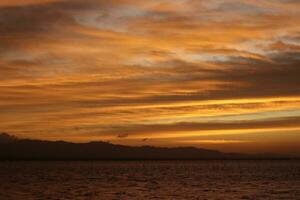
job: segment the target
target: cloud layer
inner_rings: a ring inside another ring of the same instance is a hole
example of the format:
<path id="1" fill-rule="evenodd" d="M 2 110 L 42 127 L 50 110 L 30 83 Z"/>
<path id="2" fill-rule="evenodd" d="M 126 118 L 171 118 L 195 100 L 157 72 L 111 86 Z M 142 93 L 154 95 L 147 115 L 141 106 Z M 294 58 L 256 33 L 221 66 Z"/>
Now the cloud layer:
<path id="1" fill-rule="evenodd" d="M 0 129 L 21 136 L 55 140 L 62 139 L 75 141 L 108 140 L 112 142 L 136 145 L 147 144 L 168 146 L 187 145 L 204 146 L 222 150 L 255 151 L 255 146 L 261 145 L 260 151 L 269 151 L 300 153 L 300 149 L 294 147 L 294 143 L 300 140 L 299 122 L 300 110 L 300 17 L 298 1 L 236 0 L 221 1 L 173 0 L 138 1 L 134 0 L 114 0 L 110 1 L 94 0 L 81 1 L 77 0 L 25 0 L 21 1 L 1 1 L 0 9 Z M 277 144 L 280 139 L 285 142 L 281 147 Z"/>

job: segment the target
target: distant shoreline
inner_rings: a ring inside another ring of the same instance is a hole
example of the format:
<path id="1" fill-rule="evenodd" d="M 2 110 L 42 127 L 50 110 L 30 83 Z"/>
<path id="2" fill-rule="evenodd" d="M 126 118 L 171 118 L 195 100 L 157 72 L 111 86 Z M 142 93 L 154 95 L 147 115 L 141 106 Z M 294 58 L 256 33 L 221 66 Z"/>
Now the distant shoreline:
<path id="1" fill-rule="evenodd" d="M 46 141 L 22 139 L 15 138 L 7 134 L 2 134 L 2 143 L 0 140 L 0 161 L 79 161 L 127 161 L 134 160 L 132 161 L 141 160 L 190 160 L 194 161 L 209 160 L 300 160 L 296 155 L 289 155 L 270 153 L 253 154 L 237 153 L 227 153 L 215 150 L 192 147 L 176 147 L 172 148 L 164 147 L 142 146 L 136 147 L 112 144 L 105 142 L 75 143 L 60 141 L 53 142 L 51 141 Z"/>

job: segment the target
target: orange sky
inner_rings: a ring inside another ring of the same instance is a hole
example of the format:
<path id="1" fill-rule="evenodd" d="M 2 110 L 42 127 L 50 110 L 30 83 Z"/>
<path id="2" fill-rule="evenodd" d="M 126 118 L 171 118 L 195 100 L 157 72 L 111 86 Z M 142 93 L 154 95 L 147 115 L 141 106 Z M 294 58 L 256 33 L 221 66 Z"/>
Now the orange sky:
<path id="1" fill-rule="evenodd" d="M 77 142 L 100 140 L 132 145 L 181 146 L 197 146 L 225 151 L 248 152 L 272 152 L 300 154 L 300 57 L 300 2 L 288 0 L 230 0 L 226 1 L 210 0 L 155 0 L 151 1 L 131 0 L 89 0 L 85 1 L 77 0 L 1 0 L 0 8 L 0 131 L 23 137 L 51 140 L 65 140 Z"/>

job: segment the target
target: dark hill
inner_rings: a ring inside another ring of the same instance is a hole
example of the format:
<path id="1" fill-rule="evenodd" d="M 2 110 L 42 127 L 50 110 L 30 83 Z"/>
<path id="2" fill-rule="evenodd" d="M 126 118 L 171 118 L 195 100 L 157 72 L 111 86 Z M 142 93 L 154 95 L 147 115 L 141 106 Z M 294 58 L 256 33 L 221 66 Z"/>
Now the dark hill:
<path id="1" fill-rule="evenodd" d="M 189 147 L 167 148 L 152 147 L 148 146 L 138 147 L 132 147 L 112 144 L 104 142 L 95 142 L 76 144 L 78 143 L 71 143 L 59 141 L 55 142 L 34 140 L 21 140 L 7 134 L 0 134 L 0 159 L 3 160 L 107 160 L 130 159 L 241 159 L 264 158 L 257 155 L 253 156 L 249 155 L 232 153 L 223 153 L 218 151 Z M 272 155 L 272 157 L 264 156 L 266 158 L 278 158 L 281 156 Z"/>
<path id="2" fill-rule="evenodd" d="M 0 136 L 0 144 L 5 143 L 7 143 L 12 142 L 17 140 L 17 137 L 9 135 L 10 134 L 5 133 L 1 133 Z"/>

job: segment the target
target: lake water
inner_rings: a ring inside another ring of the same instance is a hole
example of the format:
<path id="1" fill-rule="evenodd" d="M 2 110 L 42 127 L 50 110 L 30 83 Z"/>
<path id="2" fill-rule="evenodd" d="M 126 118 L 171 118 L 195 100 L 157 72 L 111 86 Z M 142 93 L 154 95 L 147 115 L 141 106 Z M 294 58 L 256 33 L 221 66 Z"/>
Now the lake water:
<path id="1" fill-rule="evenodd" d="M 208 199 L 218 199 L 222 200 L 231 199 L 270 199 L 274 200 L 279 199 L 285 199 L 289 200 L 300 199 L 300 161 L 87 161 L 85 162 L 0 162 L 0 200 L 64 200 L 68 199 L 73 200 L 108 200 L 113 199 L 118 200 L 123 199 L 127 200 L 134 199 L 140 200 L 155 199 L 168 199 L 172 200 L 197 199 L 201 200 Z"/>

